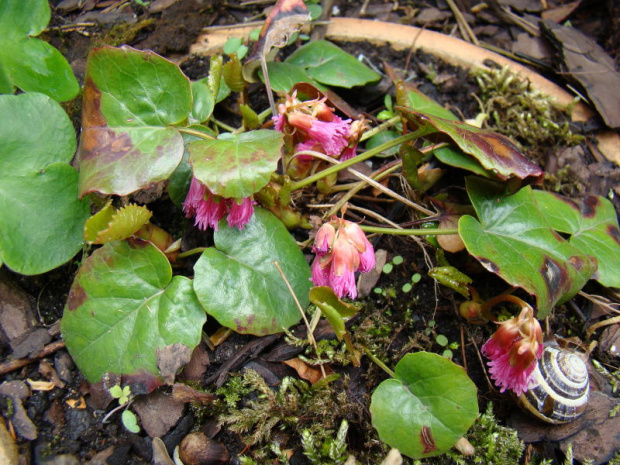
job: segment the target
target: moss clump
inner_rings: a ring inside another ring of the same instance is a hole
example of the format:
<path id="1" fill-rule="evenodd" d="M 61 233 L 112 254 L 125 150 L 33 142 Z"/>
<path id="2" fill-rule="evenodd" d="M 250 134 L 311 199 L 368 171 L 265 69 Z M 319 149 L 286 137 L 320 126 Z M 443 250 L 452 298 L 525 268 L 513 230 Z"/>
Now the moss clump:
<path id="1" fill-rule="evenodd" d="M 131 44 L 140 33 L 145 29 L 151 26 L 155 20 L 154 18 L 149 18 L 137 22 L 133 24 L 124 23 L 115 24 L 104 36 L 93 39 L 92 47 L 107 45 L 116 47 L 122 45 Z"/>
<path id="2" fill-rule="evenodd" d="M 582 141 L 583 137 L 572 132 L 569 126 L 569 116 L 571 108 L 564 108 L 560 106 L 551 98 L 532 88 L 530 82 L 522 79 L 505 67 L 503 68 L 478 71 L 475 76 L 481 91 L 482 111 L 487 117 L 486 123 L 490 128 L 516 140 L 526 149 L 530 151 L 536 156 L 542 158 L 544 152 L 549 146 L 560 145 L 574 145 Z"/>
<path id="3" fill-rule="evenodd" d="M 289 377 L 285 377 L 277 389 L 272 389 L 256 371 L 247 370 L 241 375 L 235 375 L 216 393 L 223 396 L 225 405 L 220 405 L 219 424 L 227 426 L 231 431 L 245 435 L 242 440 L 248 445 L 257 445 L 252 450 L 252 458 L 247 458 L 247 463 L 257 460 L 272 458 L 279 453 L 274 448 L 274 442 L 278 448 L 288 448 L 301 444 L 313 457 L 345 456 L 344 438 L 346 427 L 342 433 L 342 420 L 362 416 L 360 404 L 352 403 L 348 397 L 346 385 L 348 381 L 332 375 L 312 385 L 302 380 Z M 281 431 L 290 431 L 293 444 L 279 444 L 275 437 L 281 435 L 273 430 L 277 428 Z"/>

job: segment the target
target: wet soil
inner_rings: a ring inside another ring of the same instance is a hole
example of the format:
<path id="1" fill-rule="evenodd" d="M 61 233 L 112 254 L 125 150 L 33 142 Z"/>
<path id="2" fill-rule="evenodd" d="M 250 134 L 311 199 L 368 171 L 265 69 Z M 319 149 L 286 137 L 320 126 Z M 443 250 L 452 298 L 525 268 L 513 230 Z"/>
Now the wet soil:
<path id="1" fill-rule="evenodd" d="M 0 411 L 15 430 L 22 463 L 49 464 L 169 464 L 155 455 L 152 438 L 144 432 L 132 434 L 123 427 L 118 414 L 104 420 L 112 405 L 99 386 L 90 386 L 76 368 L 61 343 L 40 358 L 40 350 L 62 340 L 58 327 L 70 285 L 81 261 L 80 255 L 67 265 L 41 276 L 24 277 L 3 269 L 0 279 L 19 295 L 33 318 L 27 329 L 31 335 L 30 351 L 4 338 L 0 349 L 4 363 L 16 358 L 16 350 L 27 351 L 20 358 L 30 358 L 27 365 L 1 373 Z M 364 342 L 373 344 L 386 364 L 391 367 L 406 353 L 416 349 L 442 353 L 447 347 L 438 343 L 437 335 L 444 335 L 452 346 L 452 359 L 464 367 L 479 389 L 480 411 L 492 400 L 497 417 L 504 422 L 516 409 L 514 401 L 491 388 L 477 350 L 494 328 L 469 325 L 458 317 L 458 293 L 436 284 L 427 274 L 428 266 L 420 245 L 412 240 L 386 236 L 375 240 L 375 249 L 386 251 L 388 261 L 399 255 L 404 261 L 389 274 L 381 274 L 358 314 L 347 326 Z M 105 18 L 106 23 L 79 31 L 50 31 L 43 36 L 64 53 L 81 81 L 89 48 L 106 43 L 152 50 L 176 62 L 191 79 L 200 79 L 208 73 L 208 58 L 187 55 L 190 47 L 204 26 L 233 24 L 260 17 L 262 7 L 210 0 L 179 0 L 159 13 L 149 13 L 135 2 Z M 466 119 L 474 118 L 480 109 L 473 95 L 479 91 L 476 81 L 466 71 L 448 66 L 428 54 L 399 52 L 367 45 L 341 43 L 341 47 L 357 56 L 362 53 L 371 64 L 382 70 L 383 61 L 400 70 L 406 78 L 418 84 L 419 89 Z M 230 374 L 250 368 L 258 371 L 271 386 L 278 386 L 285 376 L 298 376 L 294 370 L 280 363 L 299 354 L 302 350 L 291 346 L 283 335 L 258 338 L 233 334 L 212 351 L 201 345 L 200 355 L 206 358 L 206 367 L 190 385 L 213 393 Z M 387 453 L 372 434 L 368 410 L 369 393 L 387 376 L 365 358 L 361 367 L 333 366 L 343 376 L 334 389 L 345 389 L 351 399 L 347 408 L 338 413 L 349 420 L 348 450 L 364 463 L 363 458 Z M 251 453 L 240 436 L 225 427 L 214 427 L 215 419 L 206 407 L 187 406 L 162 438 L 170 453 L 191 430 L 199 429 L 227 447 L 231 463 L 239 463 L 238 454 Z M 449 256 L 451 264 L 476 276 L 481 294 L 491 296 L 507 288 L 501 280 L 483 270 L 462 253 Z M 374 87 L 341 94 L 347 100 L 372 119 L 382 108 L 387 82 Z M 511 42 L 515 27 L 478 15 L 473 21 L 483 39 L 501 46 Z M 372 2 L 368 9 L 384 19 L 402 23 L 418 5 L 404 1 L 395 12 L 386 7 L 393 2 Z M 575 318 L 552 317 L 548 322 L 548 333 L 566 336 L 583 334 L 583 322 Z M 80 10 L 54 14 L 50 27 L 103 18 L 100 8 L 89 12 Z M 388 203 L 379 203 L 369 193 L 367 206 L 400 224 L 411 220 L 406 213 Z M 598 39 L 617 58 L 619 45 L 606 16 L 599 20 Z M 309 463 L 299 452 L 299 437 L 278 432 L 283 447 L 294 451 L 289 463 L 300 464 Z M 28 379 L 55 382 L 51 390 L 33 390 L 20 401 L 14 397 Z M 336 2 L 342 15 L 360 16 L 360 2 Z M 454 31 L 454 21 L 449 15 L 431 25 L 437 30 Z M 560 463 L 564 455 L 555 445 L 542 450 L 542 455 Z M 596 191 L 596 178 L 586 177 L 580 190 Z M 153 210 L 165 210 L 171 205 L 165 198 L 148 206 Z M 574 20 L 589 27 L 598 17 L 578 15 Z M 401 289 L 418 273 L 421 279 L 408 294 Z M 320 325 L 316 338 L 335 339 L 329 329 Z M 212 319 L 204 330 L 210 336 L 218 330 L 217 325 Z M 69 109 L 78 128 L 79 102 Z M 587 145 L 582 146 L 586 166 L 593 161 Z M 591 306 L 579 298 L 576 305 L 588 313 Z M 300 325 L 290 330 L 301 337 L 306 330 Z M 16 415 L 16 404 L 22 404 L 26 417 Z M 397 181 L 391 181 L 391 188 L 402 191 Z M 297 240 L 304 240 L 307 234 L 299 230 Z M 432 248 L 426 250 L 434 261 Z M 445 76 L 441 81 L 430 76 Z M 163 394 L 172 394 L 168 387 Z"/>

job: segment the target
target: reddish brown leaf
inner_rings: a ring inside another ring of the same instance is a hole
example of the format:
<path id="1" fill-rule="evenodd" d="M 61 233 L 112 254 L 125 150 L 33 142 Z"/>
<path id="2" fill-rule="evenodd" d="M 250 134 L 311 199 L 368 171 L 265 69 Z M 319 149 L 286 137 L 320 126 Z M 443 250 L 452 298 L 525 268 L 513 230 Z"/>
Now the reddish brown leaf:
<path id="1" fill-rule="evenodd" d="M 448 138 L 463 152 L 475 158 L 483 168 L 487 170 L 500 180 L 504 181 L 515 178 L 536 183 L 542 181 L 543 173 L 541 168 L 527 158 L 513 141 L 504 136 L 489 130 L 483 129 L 461 122 L 451 121 L 432 115 L 418 112 L 401 106 L 395 107 L 410 122 L 416 127 L 426 129 L 427 134 L 439 134 Z"/>

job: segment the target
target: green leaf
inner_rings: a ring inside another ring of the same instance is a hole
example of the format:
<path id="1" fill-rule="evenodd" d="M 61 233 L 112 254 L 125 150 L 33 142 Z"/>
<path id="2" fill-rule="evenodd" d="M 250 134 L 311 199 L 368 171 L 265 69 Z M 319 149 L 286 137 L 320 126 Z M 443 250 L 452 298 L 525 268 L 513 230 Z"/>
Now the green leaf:
<path id="1" fill-rule="evenodd" d="M 566 301 L 580 290 L 591 277 L 596 268 L 596 261 L 572 245 L 551 229 L 546 217 L 538 208 L 529 185 L 512 195 L 506 195 L 501 186 L 490 181 L 472 178 L 467 178 L 467 190 L 479 220 L 466 214 L 459 221 L 459 233 L 469 252 L 488 270 L 500 276 L 510 284 L 520 287 L 537 297 L 538 318 L 544 318 L 556 304 Z"/>
<path id="2" fill-rule="evenodd" d="M 426 134 L 438 132 L 449 137 L 458 147 L 462 151 L 472 157 L 486 170 L 499 180 L 505 180 L 516 178 L 523 180 L 529 178 L 535 181 L 542 177 L 543 173 L 542 169 L 527 158 L 513 141 L 502 135 L 489 130 L 479 128 L 465 123 L 443 119 L 439 117 L 419 112 L 400 106 L 396 108 L 402 115 L 419 129 L 424 129 Z M 456 165 L 460 167 L 466 166 Z"/>
<path id="3" fill-rule="evenodd" d="M 386 130 L 375 135 L 368 139 L 365 145 L 365 149 L 368 150 L 372 149 L 401 136 L 401 134 L 396 131 Z M 377 156 L 382 158 L 391 156 L 399 154 L 399 146 L 395 146 L 383 152 Z"/>
<path id="4" fill-rule="evenodd" d="M 86 222 L 84 233 L 85 240 L 89 243 L 100 244 L 117 240 L 123 240 L 135 233 L 144 225 L 149 222 L 152 214 L 145 206 L 141 206 L 134 204 L 129 204 L 118 209 L 110 208 L 110 203 Z"/>
<path id="5" fill-rule="evenodd" d="M 194 81 L 191 83 L 191 87 L 193 99 L 193 104 L 191 114 L 192 118 L 198 122 L 203 122 L 209 119 L 214 109 L 215 103 L 214 97 L 205 81 L 201 80 L 202 81 Z"/>
<path id="6" fill-rule="evenodd" d="M 199 137 L 187 134 L 183 134 L 183 137 L 185 148 L 182 160 L 170 177 L 168 182 L 167 189 L 171 199 L 176 206 L 181 206 L 185 199 L 188 192 L 192 176 L 192 171 L 191 166 L 189 163 L 189 151 L 186 149 L 190 142 L 201 139 Z"/>
<path id="7" fill-rule="evenodd" d="M 215 248 L 210 248 L 205 251 L 195 265 L 194 287 L 199 300 L 209 315 L 213 316 L 223 325 L 240 333 L 262 335 L 277 333 L 299 322 L 301 315 L 293 298 L 274 262 L 277 261 L 303 309 L 309 304 L 308 293 L 311 286 L 310 269 L 295 241 L 279 219 L 266 210 L 258 208 L 244 230 L 229 227 L 221 220 L 219 230 L 214 233 Z"/>
<path id="8" fill-rule="evenodd" d="M 190 161 L 193 168 L 194 176 L 204 184 L 215 194 L 229 198 L 241 198 L 250 196 L 264 187 L 277 167 L 277 163 L 281 155 L 281 150 L 283 143 L 283 134 L 277 131 L 269 130 L 256 130 L 236 135 L 228 134 L 222 134 L 217 140 L 202 140 L 189 143 Z"/>
<path id="9" fill-rule="evenodd" d="M 433 353 L 419 352 L 405 355 L 395 367 L 395 378 L 384 381 L 377 387 L 372 396 L 370 408 L 373 426 L 377 429 L 381 440 L 406 455 L 415 459 L 440 455 L 450 449 L 467 431 L 477 417 L 478 411 L 476 387 L 463 369 L 445 358 Z"/>
<path id="10" fill-rule="evenodd" d="M 135 434 L 140 433 L 140 428 L 137 423 L 137 419 L 134 413 L 127 409 L 123 411 L 122 416 L 121 416 L 123 424 L 127 430 Z"/>
<path id="11" fill-rule="evenodd" d="M 113 385 L 109 390 L 110 395 L 114 398 L 117 399 L 118 399 L 124 395 L 123 389 L 119 386 L 121 385 Z"/>
<path id="12" fill-rule="evenodd" d="M 67 101 L 75 97 L 79 91 L 79 85 L 68 62 L 59 51 L 49 44 L 32 36 L 40 34 L 47 25 L 51 15 L 48 0 L 1 0 L 0 5 L 0 92 L 12 92 L 14 86 L 28 92 L 41 92 L 59 101 Z"/>
<path id="13" fill-rule="evenodd" d="M 69 165 L 75 150 L 75 134 L 72 123 L 60 105 L 49 97 L 38 93 L 14 95 L 0 95 L 0 255 L 7 266 L 18 273 L 29 275 L 43 273 L 59 266 L 71 259 L 83 246 L 83 226 L 90 213 L 88 202 L 79 202 L 77 195 L 77 172 Z"/>
<path id="14" fill-rule="evenodd" d="M 317 40 L 309 43 L 300 48 L 287 58 L 285 62 L 303 67 L 311 77 L 322 84 L 350 88 L 378 81 L 381 76 L 332 43 L 324 40 Z"/>
<path id="15" fill-rule="evenodd" d="M 105 194 L 126 195 L 168 178 L 180 162 L 183 155 L 183 140 L 180 133 L 172 126 L 186 121 L 192 108 L 192 96 L 189 81 L 175 64 L 149 51 L 139 51 L 128 47 L 116 48 L 106 47 L 92 49 L 87 62 L 82 119 L 83 128 L 78 155 L 80 174 L 80 196 L 96 191 Z"/>
<path id="16" fill-rule="evenodd" d="M 149 242 L 134 239 L 107 243 L 87 258 L 78 272 L 70 291 L 61 324 L 62 333 L 69 351 L 80 370 L 91 383 L 98 382 L 106 372 L 127 375 L 146 373 L 154 377 L 159 377 L 156 350 L 172 344 L 181 343 L 192 349 L 199 344 L 206 316 L 192 288 L 191 280 L 181 276 L 173 276 L 169 261 L 159 249 Z"/>
<path id="17" fill-rule="evenodd" d="M 534 191 L 533 195 L 537 205 L 554 230 L 571 235 L 569 242 L 582 253 L 593 256 L 597 260 L 598 268 L 593 277 L 603 285 L 610 287 L 620 287 L 620 232 L 615 210 L 611 202 L 602 197 L 589 195 L 580 199 L 571 199 L 545 191 Z"/>
<path id="18" fill-rule="evenodd" d="M 267 67 L 269 75 L 271 88 L 277 92 L 290 92 L 294 85 L 303 82 L 311 83 L 323 91 L 325 88 L 310 76 L 303 67 L 289 63 L 283 62 L 267 62 Z M 259 73 L 260 78 L 264 80 L 262 74 L 262 69 Z"/>
<path id="19" fill-rule="evenodd" d="M 458 117 L 453 113 L 441 105 L 433 99 L 420 91 L 411 83 L 401 80 L 395 81 L 396 91 L 396 105 L 403 106 L 415 111 L 429 115 L 435 116 L 452 121 L 457 121 Z"/>
<path id="20" fill-rule="evenodd" d="M 311 302 L 319 308 L 330 324 L 339 340 L 341 340 L 346 332 L 345 321 L 358 312 L 358 308 L 339 299 L 332 289 L 327 286 L 321 286 L 317 287 L 313 287 L 310 291 L 309 297 Z"/>

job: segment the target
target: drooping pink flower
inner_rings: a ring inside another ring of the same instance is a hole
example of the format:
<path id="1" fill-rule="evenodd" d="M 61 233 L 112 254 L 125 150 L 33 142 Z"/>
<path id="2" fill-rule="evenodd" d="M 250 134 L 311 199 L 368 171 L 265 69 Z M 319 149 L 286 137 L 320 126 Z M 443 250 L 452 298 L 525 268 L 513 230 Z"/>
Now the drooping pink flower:
<path id="1" fill-rule="evenodd" d="M 204 230 L 208 229 L 210 227 L 218 231 L 218 223 L 227 214 L 227 206 L 224 198 L 213 195 L 207 188 L 203 199 L 197 206 L 195 214 L 195 224 L 199 229 Z"/>
<path id="2" fill-rule="evenodd" d="M 312 251 L 316 254 L 312 267 L 312 281 L 315 286 L 330 286 L 339 298 L 347 296 L 353 299 L 357 298 L 357 291 L 355 283 L 355 271 L 366 272 L 375 267 L 374 249 L 359 226 L 355 223 L 339 218 L 334 218 L 329 222 L 324 224 L 317 233 Z"/>
<path id="3" fill-rule="evenodd" d="M 295 93 L 292 97 L 288 96 L 285 103 L 278 106 L 279 114 L 273 117 L 275 129 L 292 137 L 295 152 L 310 150 L 318 151 L 335 158 L 346 159 L 350 158 L 356 154 L 356 147 L 366 124 L 362 121 L 344 120 L 334 113 L 333 109 L 326 105 L 325 98 L 306 101 L 297 100 Z M 308 156 L 300 155 L 302 161 L 313 160 Z"/>
<path id="4" fill-rule="evenodd" d="M 335 114 L 331 121 L 323 121 L 311 115 L 300 113 L 292 113 L 288 115 L 288 123 L 298 130 L 300 133 L 301 142 L 309 143 L 308 142 L 318 143 L 326 154 L 337 158 L 348 145 L 349 127 L 350 120 L 343 120 Z"/>
<path id="5" fill-rule="evenodd" d="M 482 347 L 481 352 L 490 359 L 488 363 L 490 376 L 500 388 L 500 392 L 504 392 L 509 389 L 519 396 L 534 385 L 533 374 L 535 367 L 543 352 L 542 331 L 539 323 L 534 317 L 532 308 L 527 304 L 522 310 L 518 316 L 501 323 L 498 329 Z"/>
<path id="6" fill-rule="evenodd" d="M 238 201 L 234 199 L 222 197 L 214 194 L 203 184 L 194 177 L 192 177 L 189 190 L 183 205 L 183 210 L 187 218 L 195 217 L 195 224 L 199 229 L 204 230 L 211 228 L 218 230 L 218 222 L 228 214 L 227 221 L 229 226 L 243 229 L 251 218 L 254 212 L 253 203 L 251 197 L 242 198 Z"/>

